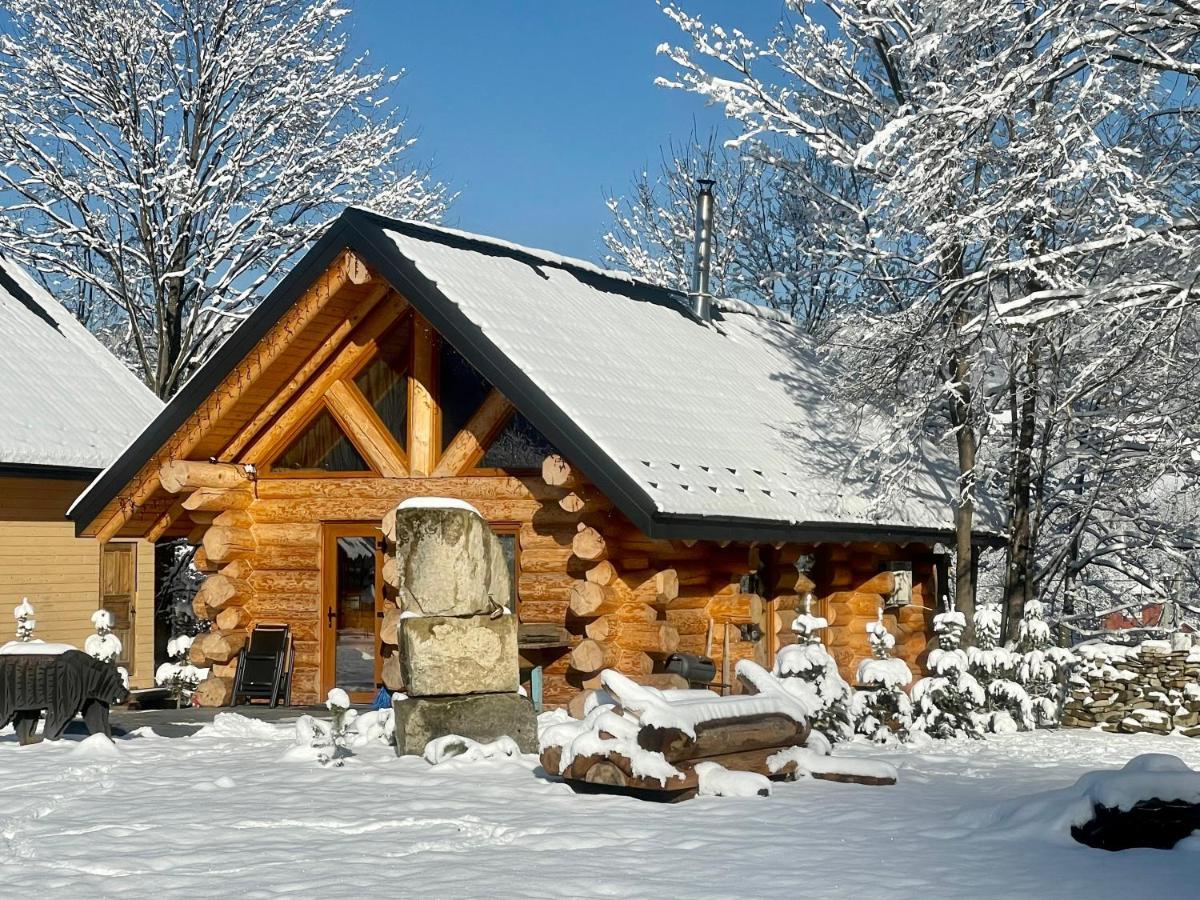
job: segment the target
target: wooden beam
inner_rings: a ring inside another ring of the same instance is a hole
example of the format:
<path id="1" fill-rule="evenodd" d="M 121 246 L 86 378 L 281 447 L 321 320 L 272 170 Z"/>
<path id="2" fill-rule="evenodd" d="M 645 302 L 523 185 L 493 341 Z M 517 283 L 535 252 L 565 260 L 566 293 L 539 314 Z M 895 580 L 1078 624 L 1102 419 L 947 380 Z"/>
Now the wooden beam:
<path id="1" fill-rule="evenodd" d="M 259 378 L 290 346 L 292 336 L 307 326 L 326 306 L 331 298 L 348 285 L 365 285 L 376 277 L 356 254 L 346 250 L 318 277 L 304 294 L 229 374 L 125 487 L 126 492 L 118 495 L 109 505 L 107 518 L 103 512 L 83 529 L 83 534 L 93 534 L 102 542 L 116 535 L 159 487 L 158 470 L 163 459 L 185 459 L 213 424 L 220 419 L 224 410 L 231 409 Z"/>
<path id="2" fill-rule="evenodd" d="M 434 471 L 436 458 L 440 449 L 440 418 L 436 392 L 437 336 L 432 327 L 422 317 L 414 316 L 412 376 L 409 380 L 409 417 L 410 425 L 409 448 L 409 468 L 412 475 L 418 477 L 430 475 Z"/>
<path id="3" fill-rule="evenodd" d="M 295 397 L 240 455 L 240 459 L 259 465 L 265 465 L 285 449 L 295 435 L 296 431 L 308 422 L 314 409 L 324 404 L 324 396 L 332 384 L 358 370 L 377 349 L 379 339 L 407 308 L 407 302 L 394 295 L 373 310 L 320 372 L 315 374 L 301 393 Z"/>
<path id="4" fill-rule="evenodd" d="M 164 513 L 160 515 L 145 536 L 145 540 L 155 543 L 185 510 L 181 501 L 176 500 Z"/>
<path id="5" fill-rule="evenodd" d="M 513 404 L 494 387 L 477 411 L 446 448 L 432 474 L 433 477 L 447 477 L 461 475 L 475 467 L 490 444 L 506 425 L 514 411 Z"/>
<path id="6" fill-rule="evenodd" d="M 189 492 L 201 488 L 213 488 L 224 489 L 248 487 L 250 482 L 249 475 L 243 466 L 227 463 L 216 463 L 178 459 L 171 459 L 161 464 L 159 472 L 159 480 L 162 487 L 171 493 Z"/>
<path id="7" fill-rule="evenodd" d="M 238 459 L 247 446 L 298 393 L 309 379 L 325 365 L 330 358 L 381 302 L 391 306 L 398 318 L 407 307 L 407 302 L 395 294 L 387 283 L 381 281 L 368 295 L 308 357 L 303 364 L 289 380 L 236 436 L 222 452 L 222 458 L 233 460 Z"/>
<path id="8" fill-rule="evenodd" d="M 331 384 L 325 395 L 326 404 L 351 441 L 378 473 L 386 477 L 406 477 L 408 472 L 403 450 L 355 385 L 345 378 Z"/>

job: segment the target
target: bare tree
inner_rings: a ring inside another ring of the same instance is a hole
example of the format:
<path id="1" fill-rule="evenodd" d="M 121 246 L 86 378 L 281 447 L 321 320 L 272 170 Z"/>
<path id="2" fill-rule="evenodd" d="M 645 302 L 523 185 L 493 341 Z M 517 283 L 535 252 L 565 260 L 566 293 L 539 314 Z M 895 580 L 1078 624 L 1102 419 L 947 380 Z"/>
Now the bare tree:
<path id="1" fill-rule="evenodd" d="M 686 40 L 665 50 L 677 72 L 659 83 L 694 93 L 723 108 L 737 130 L 732 147 L 788 174 L 788 190 L 810 199 L 817 232 L 828 240 L 819 258 L 846 275 L 843 308 L 853 311 L 832 343 L 852 365 L 848 389 L 861 398 L 890 405 L 898 425 L 892 448 L 897 473 L 922 434 L 951 441 L 959 463 L 957 602 L 970 619 L 973 602 L 971 538 L 981 482 L 998 481 L 1006 498 L 1010 567 L 1006 585 L 1010 608 L 1018 610 L 1034 585 L 1035 525 L 1044 493 L 1075 483 L 1052 464 L 1074 431 L 1062 425 L 1090 404 L 1103 407 L 1111 430 L 1133 425 L 1132 408 L 1103 401 L 1136 370 L 1149 397 L 1150 373 L 1183 344 L 1168 339 L 1179 321 L 1171 312 L 1200 298 L 1197 264 L 1200 229 L 1176 150 L 1192 145 L 1197 105 L 1193 76 L 1200 30 L 1194 6 L 1173 0 L 1008 0 L 998 3 L 837 0 L 797 2 L 765 43 L 666 6 Z M 1084 471 L 1084 483 L 1111 490 L 1113 479 Z M 1107 448 L 1085 463 L 1103 466 Z M 1144 475 L 1159 465 L 1145 455 Z M 1046 374 L 1065 380 L 1047 386 Z"/>
<path id="2" fill-rule="evenodd" d="M 426 171 L 407 162 L 411 139 L 384 93 L 397 78 L 346 54 L 345 3 L 332 0 L 10 0 L 10 31 L 0 38 L 0 186 L 0 201 L 7 214 L 0 223 L 0 239 L 40 271 L 96 331 L 105 332 L 130 365 L 162 397 L 170 396 L 253 306 L 262 289 L 345 204 L 368 203 L 390 213 L 437 220 L 450 198 Z"/>

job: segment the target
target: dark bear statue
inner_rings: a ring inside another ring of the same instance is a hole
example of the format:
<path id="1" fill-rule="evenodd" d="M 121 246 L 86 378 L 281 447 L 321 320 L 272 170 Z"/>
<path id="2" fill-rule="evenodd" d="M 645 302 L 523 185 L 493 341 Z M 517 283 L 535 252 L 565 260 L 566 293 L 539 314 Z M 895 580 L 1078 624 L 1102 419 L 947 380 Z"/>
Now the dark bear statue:
<path id="1" fill-rule="evenodd" d="M 31 743 L 42 711 L 46 710 L 45 739 L 58 740 L 76 714 L 81 712 L 90 734 L 102 733 L 111 738 L 109 711 L 111 705 L 123 703 L 129 697 L 118 670 L 78 650 L 70 650 L 54 655 L 21 654 L 0 656 L 0 728 L 12 722 L 22 745 Z"/>

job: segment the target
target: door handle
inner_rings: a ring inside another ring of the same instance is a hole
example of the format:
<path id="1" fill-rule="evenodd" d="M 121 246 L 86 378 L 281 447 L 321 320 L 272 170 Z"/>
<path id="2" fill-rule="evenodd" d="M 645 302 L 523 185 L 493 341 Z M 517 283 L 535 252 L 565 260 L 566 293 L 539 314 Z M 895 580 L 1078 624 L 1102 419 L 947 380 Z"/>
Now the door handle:
<path id="1" fill-rule="evenodd" d="M 335 611 L 332 607 L 327 610 L 327 622 L 329 627 L 333 627 L 335 623 Z"/>

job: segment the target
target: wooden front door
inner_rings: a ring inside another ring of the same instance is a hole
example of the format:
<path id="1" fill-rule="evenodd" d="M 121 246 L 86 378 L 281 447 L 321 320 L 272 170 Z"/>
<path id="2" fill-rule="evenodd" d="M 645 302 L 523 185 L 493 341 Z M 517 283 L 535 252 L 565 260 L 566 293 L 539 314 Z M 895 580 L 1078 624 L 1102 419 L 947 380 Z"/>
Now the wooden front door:
<path id="1" fill-rule="evenodd" d="M 381 681 L 379 625 L 383 615 L 382 594 L 382 537 L 378 526 L 367 523 L 325 525 L 323 529 L 321 631 L 322 694 L 335 687 L 345 690 L 355 702 L 365 702 L 373 698 Z"/>
<path id="2" fill-rule="evenodd" d="M 124 667 L 130 674 L 134 674 L 135 641 L 136 543 L 106 543 L 102 545 L 100 575 L 100 608 L 107 610 L 114 617 L 113 632 L 122 643 L 122 651 L 116 665 Z"/>

